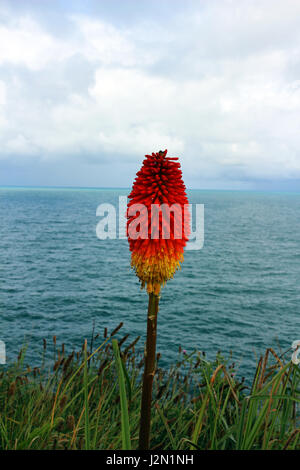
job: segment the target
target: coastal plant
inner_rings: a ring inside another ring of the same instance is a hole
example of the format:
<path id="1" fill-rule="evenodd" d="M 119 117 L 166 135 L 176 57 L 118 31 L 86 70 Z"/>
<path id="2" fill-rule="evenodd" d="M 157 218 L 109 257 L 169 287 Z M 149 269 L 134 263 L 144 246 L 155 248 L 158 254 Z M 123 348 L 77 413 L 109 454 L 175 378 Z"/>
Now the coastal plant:
<path id="1" fill-rule="evenodd" d="M 125 380 L 125 376 L 128 377 L 127 372 L 120 356 L 119 348 L 117 340 L 113 338 L 112 343 L 115 359 L 117 365 L 119 382 L 120 397 L 121 409 L 121 422 L 122 444 L 122 450 L 131 450 L 130 431 L 128 408 Z M 128 379 L 129 387 L 131 382 Z"/>
<path id="2" fill-rule="evenodd" d="M 147 319 L 147 333 L 141 405 L 141 410 L 139 444 L 140 449 L 148 449 L 150 444 L 151 405 L 153 380 L 155 373 L 155 364 L 158 308 L 161 288 L 167 281 L 173 277 L 183 260 L 183 253 L 189 234 L 189 214 L 186 208 L 188 202 L 180 168 L 180 164 L 177 157 L 173 158 L 167 157 L 167 150 L 146 155 L 142 166 L 135 179 L 129 198 L 127 215 L 128 219 L 127 232 L 131 255 L 131 265 L 140 281 L 142 288 L 146 287 L 149 297 Z"/>
<path id="3" fill-rule="evenodd" d="M 120 325 L 109 334 L 106 329 L 103 336 L 98 333 L 89 346 L 85 340 L 80 350 L 66 352 L 64 345 L 56 345 L 56 356 L 51 366 L 47 359 L 39 366 L 28 365 L 24 349 L 16 360 L 0 372 L 0 450 L 19 449 L 69 449 L 73 450 L 90 449 L 118 450 L 127 447 L 129 437 L 132 451 L 139 448 L 140 401 L 142 390 L 143 351 L 139 347 L 139 337 L 129 341 L 127 332 L 123 337 Z M 166 368 L 161 365 L 162 358 L 158 358 L 153 383 L 152 436 L 150 450 L 300 450 L 300 368 L 283 355 L 279 356 L 270 348 L 258 361 L 255 371 L 248 370 L 245 379 L 230 358 L 226 358 L 218 353 L 215 358 L 208 359 L 204 353 L 196 350 L 188 353 L 180 349 L 177 360 Z M 46 345 L 46 353 L 50 348 Z"/>

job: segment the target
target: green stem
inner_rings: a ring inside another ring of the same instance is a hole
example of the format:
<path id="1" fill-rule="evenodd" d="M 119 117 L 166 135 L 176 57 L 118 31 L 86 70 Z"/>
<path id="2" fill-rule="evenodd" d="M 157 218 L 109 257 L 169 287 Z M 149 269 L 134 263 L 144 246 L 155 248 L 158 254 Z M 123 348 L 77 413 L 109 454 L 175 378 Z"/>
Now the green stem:
<path id="1" fill-rule="evenodd" d="M 159 300 L 159 296 L 150 292 L 149 297 L 147 325 L 147 337 L 145 355 L 145 362 L 143 380 L 142 398 L 141 407 L 140 433 L 139 436 L 139 447 L 141 450 L 145 450 L 149 449 L 150 441 L 151 412 L 152 390 L 154 376 L 155 372 L 156 352 L 157 319 Z"/>

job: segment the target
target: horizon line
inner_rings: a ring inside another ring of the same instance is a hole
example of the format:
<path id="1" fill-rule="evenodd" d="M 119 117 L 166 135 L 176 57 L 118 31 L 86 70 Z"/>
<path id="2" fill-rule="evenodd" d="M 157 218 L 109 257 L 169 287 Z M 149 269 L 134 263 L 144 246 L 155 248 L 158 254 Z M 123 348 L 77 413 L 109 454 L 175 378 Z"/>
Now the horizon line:
<path id="1" fill-rule="evenodd" d="M 79 190 L 131 190 L 131 187 L 121 187 L 109 186 L 105 187 L 86 186 L 77 186 L 45 185 L 0 185 L 0 189 L 50 189 Z M 300 194 L 300 191 L 295 189 L 288 190 L 276 189 L 261 189 L 249 188 L 245 189 L 239 188 L 225 188 L 185 188 L 189 191 L 209 191 L 232 192 L 252 192 L 275 193 L 287 193 Z"/>

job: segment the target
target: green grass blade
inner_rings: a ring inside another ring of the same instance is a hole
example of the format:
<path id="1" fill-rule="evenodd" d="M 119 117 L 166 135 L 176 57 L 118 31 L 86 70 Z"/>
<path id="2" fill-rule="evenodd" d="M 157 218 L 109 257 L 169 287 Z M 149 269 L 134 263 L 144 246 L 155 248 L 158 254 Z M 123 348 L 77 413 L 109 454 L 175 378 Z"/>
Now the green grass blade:
<path id="1" fill-rule="evenodd" d="M 242 449 L 243 440 L 244 436 L 244 426 L 246 414 L 246 411 L 248 403 L 248 399 L 246 397 L 243 401 L 242 406 L 240 417 L 237 430 L 237 434 L 236 449 L 238 450 Z"/>
<path id="2" fill-rule="evenodd" d="M 122 367 L 124 375 L 126 382 L 128 393 L 128 398 L 129 402 L 131 401 L 132 397 L 132 389 L 130 381 L 127 370 L 126 369 L 124 362 L 121 360 Z"/>
<path id="3" fill-rule="evenodd" d="M 85 418 L 85 450 L 90 450 L 90 435 L 89 416 L 89 412 L 88 393 L 88 385 L 87 366 L 88 368 L 87 361 L 88 361 L 87 354 L 87 342 L 85 339 L 84 356 L 84 396 Z"/>
<path id="4" fill-rule="evenodd" d="M 172 446 L 172 450 L 177 450 L 177 446 L 169 426 L 167 420 L 164 415 L 159 405 L 156 402 L 155 406 L 165 427 L 170 440 Z"/>
<path id="5" fill-rule="evenodd" d="M 118 343 L 116 339 L 113 339 L 112 342 L 113 350 L 116 362 L 118 372 L 119 386 L 120 399 L 121 407 L 121 420 L 122 442 L 122 450 L 131 450 L 130 429 L 129 423 L 128 406 L 127 398 L 126 393 L 126 387 L 123 367 L 122 362 L 119 351 Z"/>
<path id="6" fill-rule="evenodd" d="M 209 398 L 209 392 L 207 392 L 202 403 L 199 413 L 194 431 L 191 439 L 192 443 L 190 447 L 190 450 L 192 450 L 197 446 L 198 438 L 200 434 L 202 428 L 203 422 L 203 418 L 204 414 Z"/>

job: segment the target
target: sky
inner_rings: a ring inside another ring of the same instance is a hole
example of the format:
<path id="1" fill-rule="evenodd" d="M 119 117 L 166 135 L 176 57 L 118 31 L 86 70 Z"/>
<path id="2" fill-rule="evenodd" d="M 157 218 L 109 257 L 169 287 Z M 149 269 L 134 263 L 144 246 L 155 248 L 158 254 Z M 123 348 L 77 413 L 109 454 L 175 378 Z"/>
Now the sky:
<path id="1" fill-rule="evenodd" d="M 185 183 L 189 189 L 219 189 L 300 190 L 300 0 L 83 0 L 0 0 L 0 185 L 43 186 L 130 187 L 145 154 L 167 148 L 170 156 L 180 156 Z"/>

